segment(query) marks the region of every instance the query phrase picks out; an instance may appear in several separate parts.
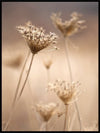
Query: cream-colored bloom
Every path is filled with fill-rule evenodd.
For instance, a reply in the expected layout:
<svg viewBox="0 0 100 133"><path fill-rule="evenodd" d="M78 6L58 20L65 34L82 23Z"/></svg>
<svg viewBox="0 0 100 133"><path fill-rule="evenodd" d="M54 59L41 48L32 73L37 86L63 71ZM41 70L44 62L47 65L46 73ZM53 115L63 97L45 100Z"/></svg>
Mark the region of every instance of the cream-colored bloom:
<svg viewBox="0 0 100 133"><path fill-rule="evenodd" d="M66 105L70 104L71 103L72 103L77 100L78 96L79 95L81 91L79 87L80 85L80 83L78 82L66 83L65 81L57 80L56 79L55 83L51 84L53 83L49 83L47 90L50 91L48 90L53 91L57 94L57 95L64 103Z"/></svg>
<svg viewBox="0 0 100 133"><path fill-rule="evenodd" d="M36 53L43 49L52 44L55 44L56 43L57 35L54 33L49 32L51 33L49 34L45 34L45 31L42 27L38 28L35 26L31 24L33 23L29 22L25 24L27 25L25 26L18 26L17 29L23 36L27 42L27 43L31 50L31 52L35 54Z"/></svg>
<svg viewBox="0 0 100 133"><path fill-rule="evenodd" d="M81 29L83 29L87 27L82 25L85 21L83 20L79 20L81 15L76 12L73 12L71 15L71 19L68 21L62 22L62 19L60 17L61 13L55 14L57 13L53 13L51 17L51 18L53 21L53 22L58 29L62 32L64 36L70 36L76 33Z"/></svg>
<svg viewBox="0 0 100 133"><path fill-rule="evenodd" d="M36 106L36 111L40 114L44 121L48 121L52 116L55 112L57 107L57 104L53 103L50 103L45 105L43 104L36 104L35 108Z"/></svg>

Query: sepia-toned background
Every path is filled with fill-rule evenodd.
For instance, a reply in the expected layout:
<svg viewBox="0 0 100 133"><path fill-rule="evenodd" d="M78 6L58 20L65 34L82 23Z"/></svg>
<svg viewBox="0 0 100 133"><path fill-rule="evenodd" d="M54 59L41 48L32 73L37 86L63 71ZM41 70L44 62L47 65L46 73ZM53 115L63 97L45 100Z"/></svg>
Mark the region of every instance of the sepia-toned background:
<svg viewBox="0 0 100 133"><path fill-rule="evenodd" d="M60 48L58 51L49 51L52 47L45 49L36 55L35 55L28 81L25 87L23 94L16 107L8 131L38 131L41 125L37 119L36 114L32 109L33 105L42 101L46 103L51 102L55 102L60 104L60 109L64 108L63 107L63 103L59 100L57 96L53 94L48 94L44 91L47 86L47 71L43 63L44 60L51 58L53 63L50 69L50 81L53 82L57 79L61 79L69 81L69 71L68 71L66 59L64 47L64 41L61 33L54 26L50 17L53 12L58 13L56 12L61 12L63 21L70 19L70 14L75 11L83 15L81 18L82 20L86 20L86 24L87 28L74 35L70 39L71 43L69 46L70 57L72 70L74 81L81 81L81 86L83 90L77 102L78 104L82 122L83 127L89 127L93 125L98 122L98 3L96 2L2 2L2 131L8 118L11 107L12 102L15 92L18 80L21 70L23 64L29 48L24 40L21 36L16 30L16 26L23 25L28 21L31 21L34 25L38 27L42 27L46 29L46 33L55 32L59 37L58 42L56 46ZM62 131L63 127L64 115L58 119L57 116L53 116L50 121L48 125L49 129L52 130ZM22 57L21 58L21 65L14 66L8 64L18 56ZM78 119L77 121L77 117L72 130L79 130ZM55 123L55 127L51 128L56 118L57 120ZM72 105L73 109L72 116L75 111L74 105ZM29 63L28 61L25 72L28 68Z"/></svg>

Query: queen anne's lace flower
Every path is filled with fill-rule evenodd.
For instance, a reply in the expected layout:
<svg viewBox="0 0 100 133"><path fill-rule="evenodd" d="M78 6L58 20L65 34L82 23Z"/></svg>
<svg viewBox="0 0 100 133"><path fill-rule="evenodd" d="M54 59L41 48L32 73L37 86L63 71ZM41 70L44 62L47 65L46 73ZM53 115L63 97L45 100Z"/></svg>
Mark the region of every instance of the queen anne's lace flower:
<svg viewBox="0 0 100 133"><path fill-rule="evenodd" d="M52 116L55 112L57 107L57 104L53 103L50 103L45 105L41 104L36 104L35 108L36 106L36 111L40 114L44 121L48 121Z"/></svg>
<svg viewBox="0 0 100 133"><path fill-rule="evenodd" d="M45 31L42 27L38 28L35 26L30 23L32 22L28 22L27 24L26 22L26 26L18 26L17 29L23 36L27 42L27 43L30 48L32 52L33 53L35 54L36 53L43 49L52 44L55 44L56 43L57 35L54 33L50 32L50 34L45 34Z"/></svg>
<svg viewBox="0 0 100 133"><path fill-rule="evenodd" d="M87 27L82 25L85 21L83 20L79 20L79 18L81 15L76 12L73 12L71 15L72 18L68 21L62 22L62 18L61 20L60 15L62 14L58 13L59 14L53 13L51 17L51 18L53 21L53 22L58 29L62 32L64 36L70 36L76 33L81 29L83 29Z"/></svg>
<svg viewBox="0 0 100 133"><path fill-rule="evenodd" d="M67 83L64 81L56 80L56 82L54 84L50 83L49 84L47 90L50 91L54 91L57 95L64 103L66 105L70 104L71 103L72 103L77 100L77 98L81 91L79 87L80 85L81 84L77 81L78 82Z"/></svg>

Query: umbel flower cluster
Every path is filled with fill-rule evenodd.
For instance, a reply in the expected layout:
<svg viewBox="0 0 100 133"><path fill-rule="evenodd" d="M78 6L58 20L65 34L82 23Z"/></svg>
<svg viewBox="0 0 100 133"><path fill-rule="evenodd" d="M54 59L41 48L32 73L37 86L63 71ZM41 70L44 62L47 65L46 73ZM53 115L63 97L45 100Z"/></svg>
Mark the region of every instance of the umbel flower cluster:
<svg viewBox="0 0 100 133"><path fill-rule="evenodd" d="M36 104L35 108L36 106L36 111L40 114L44 121L47 121L52 117L53 113L54 115L57 107L57 104L53 103L49 103L47 104L43 105L45 104Z"/></svg>
<svg viewBox="0 0 100 133"><path fill-rule="evenodd" d="M53 13L51 17L51 18L55 26L62 32L64 36L70 36L76 33L81 29L83 29L87 27L82 25L85 21L83 20L79 20L81 15L76 12L73 12L71 15L71 19L68 21L62 22L62 21L61 17L60 19L61 13L55 14L57 13Z"/></svg>
<svg viewBox="0 0 100 133"><path fill-rule="evenodd" d="M65 81L61 80L56 80L55 83L49 83L47 90L48 91L54 91L57 95L64 103L66 105L70 104L71 103L72 103L77 100L79 93L80 95L81 90L79 86L80 86L80 85L79 81L70 83L66 83Z"/></svg>
<svg viewBox="0 0 100 133"><path fill-rule="evenodd" d="M25 39L32 53L35 54L41 50L52 44L55 44L56 43L57 35L54 33L50 32L49 34L45 34L45 31L42 27L38 28L36 26L32 25L32 24L30 21L26 23L26 26L18 26L17 29L22 35Z"/></svg>

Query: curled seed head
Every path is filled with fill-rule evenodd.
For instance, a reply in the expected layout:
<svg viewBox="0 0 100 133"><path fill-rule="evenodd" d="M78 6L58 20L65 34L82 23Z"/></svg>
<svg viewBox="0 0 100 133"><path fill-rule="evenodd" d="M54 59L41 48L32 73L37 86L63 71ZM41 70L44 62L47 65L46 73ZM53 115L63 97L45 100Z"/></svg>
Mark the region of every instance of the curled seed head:
<svg viewBox="0 0 100 133"><path fill-rule="evenodd" d="M82 20L79 20L81 16L82 15L76 12L73 12L71 15L71 19L68 21L62 22L62 20L60 16L61 16L61 13L55 14L57 13L53 13L51 16L51 18L55 26L61 31L64 36L70 36L76 33L80 30L86 28L86 26L81 25L86 21Z"/></svg>

